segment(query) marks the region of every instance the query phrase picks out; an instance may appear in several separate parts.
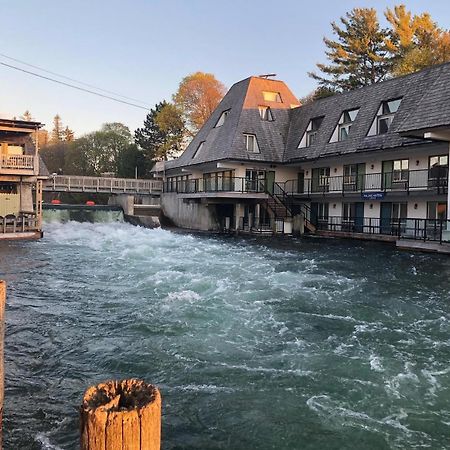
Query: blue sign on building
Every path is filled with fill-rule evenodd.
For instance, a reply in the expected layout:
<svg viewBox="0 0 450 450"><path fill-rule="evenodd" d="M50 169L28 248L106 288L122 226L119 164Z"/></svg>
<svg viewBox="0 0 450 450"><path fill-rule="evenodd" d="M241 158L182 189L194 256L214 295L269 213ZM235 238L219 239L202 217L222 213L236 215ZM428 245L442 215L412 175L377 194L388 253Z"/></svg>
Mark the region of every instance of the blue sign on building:
<svg viewBox="0 0 450 450"><path fill-rule="evenodd" d="M384 198L385 197L385 193L383 192L362 192L361 195L362 199L369 200L380 200Z"/></svg>

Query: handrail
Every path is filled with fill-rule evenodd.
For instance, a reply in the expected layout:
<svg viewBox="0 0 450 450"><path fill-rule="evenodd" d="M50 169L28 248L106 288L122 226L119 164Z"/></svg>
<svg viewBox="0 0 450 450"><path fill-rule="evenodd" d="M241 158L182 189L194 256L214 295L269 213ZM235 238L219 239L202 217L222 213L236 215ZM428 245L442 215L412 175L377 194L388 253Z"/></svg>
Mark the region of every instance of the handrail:
<svg viewBox="0 0 450 450"><path fill-rule="evenodd" d="M245 177L217 177L212 178L197 178L185 180L180 180L170 179L165 181L164 186L164 193L187 193L191 194L196 193L219 192L261 193L266 193L266 182L262 180L251 180Z"/></svg>
<svg viewBox="0 0 450 450"><path fill-rule="evenodd" d="M443 243L443 230L450 230L450 220L444 219L399 218L398 219L386 218L360 217L345 218L341 216L318 217L317 227L319 231L348 232L354 233L392 235L398 238L428 241Z"/></svg>
<svg viewBox="0 0 450 450"><path fill-rule="evenodd" d="M5 216L0 216L0 233L4 234L9 233L13 233L31 231L39 231L38 220L35 215L24 214L20 214L17 216L13 214L9 214Z"/></svg>
<svg viewBox="0 0 450 450"><path fill-rule="evenodd" d="M33 170L34 166L35 156L33 155L0 155L0 169L28 170Z"/></svg>
<svg viewBox="0 0 450 450"><path fill-rule="evenodd" d="M303 186L299 186L298 180L295 179L284 182L284 189L291 194L306 195L317 193L342 192L343 195L353 192L374 192L407 191L414 190L447 188L448 184L448 167L439 167L441 168L424 169L401 171L380 172L350 175L324 176L317 178L306 178L303 182Z"/></svg>
<svg viewBox="0 0 450 450"><path fill-rule="evenodd" d="M54 175L47 180L44 185L44 190L49 191L97 192L128 193L149 193L160 192L162 189L162 181L158 180L129 179L125 178L90 177L86 176L58 175Z"/></svg>

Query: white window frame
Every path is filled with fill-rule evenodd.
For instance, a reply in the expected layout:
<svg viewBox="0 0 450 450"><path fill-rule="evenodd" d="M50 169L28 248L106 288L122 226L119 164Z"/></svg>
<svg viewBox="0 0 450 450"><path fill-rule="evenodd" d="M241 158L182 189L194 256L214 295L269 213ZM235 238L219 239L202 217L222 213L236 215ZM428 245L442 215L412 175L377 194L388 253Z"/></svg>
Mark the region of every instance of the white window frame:
<svg viewBox="0 0 450 450"><path fill-rule="evenodd" d="M268 121L274 121L273 113L272 112L271 108L268 106L259 106L259 111L261 120Z"/></svg>
<svg viewBox="0 0 450 450"><path fill-rule="evenodd" d="M253 153L260 153L260 151L256 135L254 134L248 133L244 133L245 143L245 147L248 152Z"/></svg>
<svg viewBox="0 0 450 450"><path fill-rule="evenodd" d="M223 111L220 116L217 122L216 123L215 128L222 127L225 122L227 117L230 112L229 108L228 110Z"/></svg>
<svg viewBox="0 0 450 450"><path fill-rule="evenodd" d="M198 146L193 155L192 154L192 159L196 158L199 154L203 148L205 141L201 141Z"/></svg>

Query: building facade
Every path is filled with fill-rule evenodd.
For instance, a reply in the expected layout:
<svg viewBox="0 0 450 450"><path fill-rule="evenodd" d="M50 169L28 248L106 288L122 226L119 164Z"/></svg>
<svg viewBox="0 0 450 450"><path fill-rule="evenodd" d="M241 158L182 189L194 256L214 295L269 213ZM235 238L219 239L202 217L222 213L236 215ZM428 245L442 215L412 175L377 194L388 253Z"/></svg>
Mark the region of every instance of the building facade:
<svg viewBox="0 0 450 450"><path fill-rule="evenodd" d="M409 75L315 101L301 106L284 82L258 77L251 77L234 84L212 115L179 158L165 164L165 186L162 202L163 213L178 227L207 230L235 230L261 232L302 232L389 240L408 239L441 242L448 239L449 199L448 195L450 123L450 64L443 64Z"/></svg>
<svg viewBox="0 0 450 450"><path fill-rule="evenodd" d="M33 139L42 125L36 122L0 119L0 239L31 239L41 237L42 211L42 180L39 173L42 172L37 139Z"/></svg>

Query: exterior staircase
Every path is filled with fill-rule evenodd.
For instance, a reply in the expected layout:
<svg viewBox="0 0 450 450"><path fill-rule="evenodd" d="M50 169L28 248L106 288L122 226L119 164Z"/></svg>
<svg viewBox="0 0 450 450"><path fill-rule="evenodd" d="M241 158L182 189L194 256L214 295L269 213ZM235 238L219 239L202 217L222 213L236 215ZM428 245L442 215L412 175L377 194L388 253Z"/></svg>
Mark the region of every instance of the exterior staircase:
<svg viewBox="0 0 450 450"><path fill-rule="evenodd" d="M309 206L297 199L293 196L286 193L280 184L275 182L273 188L273 193L266 189L266 192L269 196L266 202L266 207L274 214L275 218L292 218L297 215L301 215L304 221L305 227L309 232L314 233L316 230L315 222L313 215Z"/></svg>

